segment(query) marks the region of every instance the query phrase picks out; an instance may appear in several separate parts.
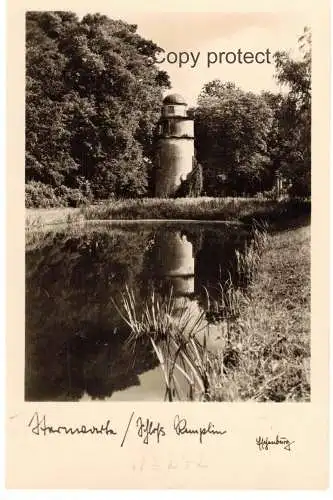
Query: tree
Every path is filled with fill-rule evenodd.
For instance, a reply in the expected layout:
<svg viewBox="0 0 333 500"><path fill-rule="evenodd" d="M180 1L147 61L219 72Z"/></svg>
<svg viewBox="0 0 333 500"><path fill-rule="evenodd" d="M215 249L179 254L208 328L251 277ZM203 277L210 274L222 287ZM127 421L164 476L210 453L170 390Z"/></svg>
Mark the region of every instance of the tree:
<svg viewBox="0 0 333 500"><path fill-rule="evenodd" d="M267 148L267 140L272 120L272 112L263 97L250 92L245 92L230 82L224 83L217 79L205 85L198 99L198 106L194 113L195 121L195 137L198 160L203 165L204 189L208 195L234 194L246 192L253 193L263 190L269 164L269 160Z"/></svg>
<svg viewBox="0 0 333 500"><path fill-rule="evenodd" d="M98 14L86 16L80 21L75 14L64 12L28 12L26 19L27 26L26 43L26 181L39 181L54 187L64 185L74 189L89 183L95 198L104 198L112 195L125 197L147 193L148 174L151 167L154 129L159 117L163 90L170 86L167 74L159 70L154 63L155 56L161 49L151 41L146 40L136 33L137 26L114 20Z"/></svg>
<svg viewBox="0 0 333 500"><path fill-rule="evenodd" d="M311 192L311 32L309 28L304 28L303 34L299 39L299 59L294 59L284 51L275 53L276 77L281 84L287 86L288 92L280 107L279 114L279 149L275 151L275 162L279 164L279 169L283 176L291 182L291 194L302 196L309 196Z"/></svg>

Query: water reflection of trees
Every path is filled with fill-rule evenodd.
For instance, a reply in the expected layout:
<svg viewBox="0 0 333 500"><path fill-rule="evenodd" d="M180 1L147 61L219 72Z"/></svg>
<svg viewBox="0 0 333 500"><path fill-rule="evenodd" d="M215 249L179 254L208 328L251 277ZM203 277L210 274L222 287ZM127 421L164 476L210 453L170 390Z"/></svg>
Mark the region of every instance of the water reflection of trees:
<svg viewBox="0 0 333 500"><path fill-rule="evenodd" d="M138 345L133 354L125 344L127 333L111 299L118 300L125 283L135 287L136 277L142 268L143 256L150 233L131 233L122 231L109 233L91 232L78 235L55 234L52 238L46 234L46 246L42 242L27 254L26 269L26 399L31 400L76 400L85 392L94 397L102 398L110 395L115 391L139 383L138 375L157 365L155 359L151 354L149 346Z"/></svg>
<svg viewBox="0 0 333 500"><path fill-rule="evenodd" d="M217 298L220 292L219 284L224 284L230 277L237 288L238 284L238 279L235 250L243 250L247 235L245 231L239 228L227 227L222 231L217 231L213 229L206 230L203 235L202 244L196 255L195 264L195 292L203 308L206 303L206 296L205 289L208 291L211 298Z"/></svg>
<svg viewBox="0 0 333 500"><path fill-rule="evenodd" d="M121 294L126 284L143 300L153 289L159 289L161 294L168 293L171 284L180 283L179 295L187 295L190 301L195 297L204 308L205 302L204 286L214 290L218 281L227 278L227 270L234 270L234 250L244 244L244 232L228 227L219 228L184 227L180 231L180 237L174 238L175 227L142 231L116 230L90 230L74 233L63 232L45 234L29 242L26 263L26 376L25 391L27 400L78 400L85 392L93 398L104 398L119 390L139 384L139 375L158 365L149 343L138 343L133 352L127 344L128 332L118 314L113 301L120 303ZM191 279L185 272L191 273L191 254L193 258L193 293L184 293L191 288L188 284L182 287L182 280ZM182 258L185 265L184 275L168 277L168 269L182 269ZM187 250L181 250L182 240ZM174 248L178 241L180 249Z"/></svg>

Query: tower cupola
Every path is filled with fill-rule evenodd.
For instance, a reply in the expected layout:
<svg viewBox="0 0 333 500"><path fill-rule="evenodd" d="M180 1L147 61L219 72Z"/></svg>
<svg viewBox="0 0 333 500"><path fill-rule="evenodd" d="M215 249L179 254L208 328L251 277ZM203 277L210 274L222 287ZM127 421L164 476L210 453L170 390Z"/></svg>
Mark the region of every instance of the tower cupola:
<svg viewBox="0 0 333 500"><path fill-rule="evenodd" d="M184 99L180 94L169 94L163 101L163 107L162 116L167 117L186 117L186 112L187 104Z"/></svg>

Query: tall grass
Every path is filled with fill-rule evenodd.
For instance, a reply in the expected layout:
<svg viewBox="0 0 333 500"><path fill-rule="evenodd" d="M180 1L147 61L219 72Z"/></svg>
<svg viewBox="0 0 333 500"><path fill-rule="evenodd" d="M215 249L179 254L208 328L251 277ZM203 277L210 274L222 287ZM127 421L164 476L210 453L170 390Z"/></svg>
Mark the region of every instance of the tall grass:
<svg viewBox="0 0 333 500"><path fill-rule="evenodd" d="M34 231L32 230L43 228L41 227L47 226L63 224L72 224L84 221L84 219L82 214L78 208L60 207L62 208L55 208L47 209L43 208L35 209L30 209L26 210L25 226L27 230Z"/></svg>
<svg viewBox="0 0 333 500"><path fill-rule="evenodd" d="M248 215L259 210L272 210L277 206L277 202L270 200L261 200L254 198L233 198L195 198L161 199L151 198L131 200L122 200L106 202L96 206L84 207L80 210L86 219L98 219L102 220L109 219L160 219L229 220Z"/></svg>
<svg viewBox="0 0 333 500"><path fill-rule="evenodd" d="M263 253L267 247L269 235L268 234L268 225L264 223L259 224L254 220L253 225L252 237L249 244L246 242L245 249L241 252L236 250L237 273L239 278L240 283L247 286L252 283L257 273L261 258Z"/></svg>

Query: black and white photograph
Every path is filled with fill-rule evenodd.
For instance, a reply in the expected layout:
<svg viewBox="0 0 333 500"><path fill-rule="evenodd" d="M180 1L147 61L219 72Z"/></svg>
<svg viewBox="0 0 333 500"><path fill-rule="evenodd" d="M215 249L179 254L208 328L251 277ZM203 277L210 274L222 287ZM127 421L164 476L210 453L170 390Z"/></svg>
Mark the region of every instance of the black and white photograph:
<svg viewBox="0 0 333 500"><path fill-rule="evenodd" d="M24 397L26 402L208 402L311 403L310 264L311 202L311 67L312 27L305 15L279 12L198 13L192 12L129 12L121 18L111 10L95 11L92 4L90 11L27 11L25 39L25 340Z"/></svg>

